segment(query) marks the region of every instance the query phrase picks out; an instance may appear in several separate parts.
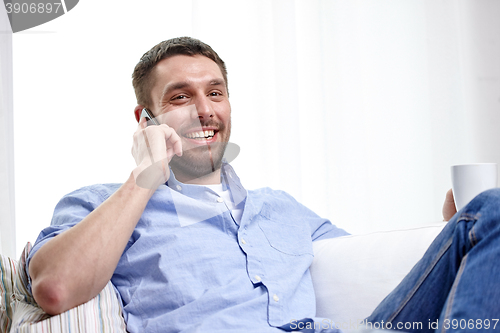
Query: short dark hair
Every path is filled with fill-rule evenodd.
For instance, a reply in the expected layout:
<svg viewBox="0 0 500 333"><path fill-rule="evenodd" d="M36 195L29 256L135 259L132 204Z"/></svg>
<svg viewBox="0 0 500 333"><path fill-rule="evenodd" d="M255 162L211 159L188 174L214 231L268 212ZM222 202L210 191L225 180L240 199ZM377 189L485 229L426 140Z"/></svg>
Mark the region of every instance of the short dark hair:
<svg viewBox="0 0 500 333"><path fill-rule="evenodd" d="M198 55L202 55L214 61L219 67L223 76L226 86L228 90L227 73L225 63L211 47L197 39L189 37L179 37L164 41L156 45L142 56L139 62L135 67L132 77L132 82L136 95L137 103L149 108L153 105L150 92L155 83L155 79L153 74L153 70L157 63L164 59L177 55L186 55L191 56Z"/></svg>

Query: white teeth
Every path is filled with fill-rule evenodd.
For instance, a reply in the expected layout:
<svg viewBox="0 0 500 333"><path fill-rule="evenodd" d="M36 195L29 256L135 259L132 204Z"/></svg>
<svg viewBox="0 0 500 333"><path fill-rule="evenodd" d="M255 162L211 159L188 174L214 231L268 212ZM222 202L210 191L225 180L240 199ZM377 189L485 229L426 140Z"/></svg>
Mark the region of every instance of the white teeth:
<svg viewBox="0 0 500 333"><path fill-rule="evenodd" d="M207 131L192 132L185 135L185 137L193 139L201 138L202 139L206 139L210 138L214 136L214 130L205 130Z"/></svg>

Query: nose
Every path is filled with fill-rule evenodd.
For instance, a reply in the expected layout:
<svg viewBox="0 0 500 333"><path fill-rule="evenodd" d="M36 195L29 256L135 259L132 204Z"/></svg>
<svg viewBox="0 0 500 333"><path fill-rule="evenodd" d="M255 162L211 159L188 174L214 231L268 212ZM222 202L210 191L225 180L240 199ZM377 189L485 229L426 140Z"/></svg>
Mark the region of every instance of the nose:
<svg viewBox="0 0 500 333"><path fill-rule="evenodd" d="M207 96L204 96L197 99L196 104L197 116L199 119L203 119L207 120L210 118L214 117L214 113L211 102Z"/></svg>

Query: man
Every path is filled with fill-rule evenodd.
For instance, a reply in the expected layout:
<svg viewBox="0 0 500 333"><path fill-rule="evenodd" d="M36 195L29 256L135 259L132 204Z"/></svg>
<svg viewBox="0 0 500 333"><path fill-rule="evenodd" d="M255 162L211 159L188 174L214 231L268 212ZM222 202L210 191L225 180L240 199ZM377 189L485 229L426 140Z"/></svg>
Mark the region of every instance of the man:
<svg viewBox="0 0 500 333"><path fill-rule="evenodd" d="M301 205L285 193L268 189L245 191L233 169L222 160L231 129L226 70L224 63L208 45L191 38L176 38L159 44L144 55L134 71L133 81L138 103L134 111L139 122L132 149L137 165L124 184L93 185L66 195L56 207L51 225L40 234L27 263L35 299L49 314L59 313L91 299L111 280L120 295L128 330L134 332L277 332L303 326L291 319L302 318L302 323L314 321L315 303L309 269L312 259L312 241L340 236L347 234ZM469 291L473 285L479 291L498 289L498 280L484 270L499 270L489 261L500 259L498 243L499 223L498 190L480 195L460 215L456 215L416 267L403 282L379 307L368 321L388 323L468 318L472 315L493 317L498 309L498 301L470 296ZM447 217L455 213L450 192L442 212ZM142 114L149 110L160 125L149 126ZM463 312L468 301L476 302L474 312ZM461 285L463 275L472 280ZM471 269L466 263L476 263Z"/></svg>
<svg viewBox="0 0 500 333"><path fill-rule="evenodd" d="M231 127L225 64L209 46L191 38L178 38L161 43L144 55L134 71L133 81L138 101L134 111L140 122L134 137L132 153L138 165L123 185L97 185L78 190L64 197L56 207L51 227L44 230L35 244L28 263L34 298L47 313L56 314L89 300L111 279L120 295L128 330L132 332L211 332L223 329L231 331L275 332L295 318L313 317L315 305L314 293L308 268L313 258L311 241L347 234L298 203L285 193L268 189L247 192L230 166L222 161L225 146L229 139ZM161 125L148 127L145 118L140 118L143 109L148 109Z"/></svg>

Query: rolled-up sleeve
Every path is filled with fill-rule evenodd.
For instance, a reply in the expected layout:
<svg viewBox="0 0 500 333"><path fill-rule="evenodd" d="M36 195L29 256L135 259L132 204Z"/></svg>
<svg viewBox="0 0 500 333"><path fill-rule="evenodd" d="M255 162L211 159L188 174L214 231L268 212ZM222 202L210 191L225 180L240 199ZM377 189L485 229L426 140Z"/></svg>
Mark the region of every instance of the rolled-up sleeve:
<svg viewBox="0 0 500 333"><path fill-rule="evenodd" d="M74 226L82 220L103 202L110 194L109 187L105 187L101 185L94 185L77 190L66 195L62 198L56 206L54 212L50 226L41 231L33 246L26 261L26 271L28 274L28 289L31 293L31 278L29 275L29 265L31 260L37 251L45 244L53 238ZM113 187L116 189L118 185Z"/></svg>

